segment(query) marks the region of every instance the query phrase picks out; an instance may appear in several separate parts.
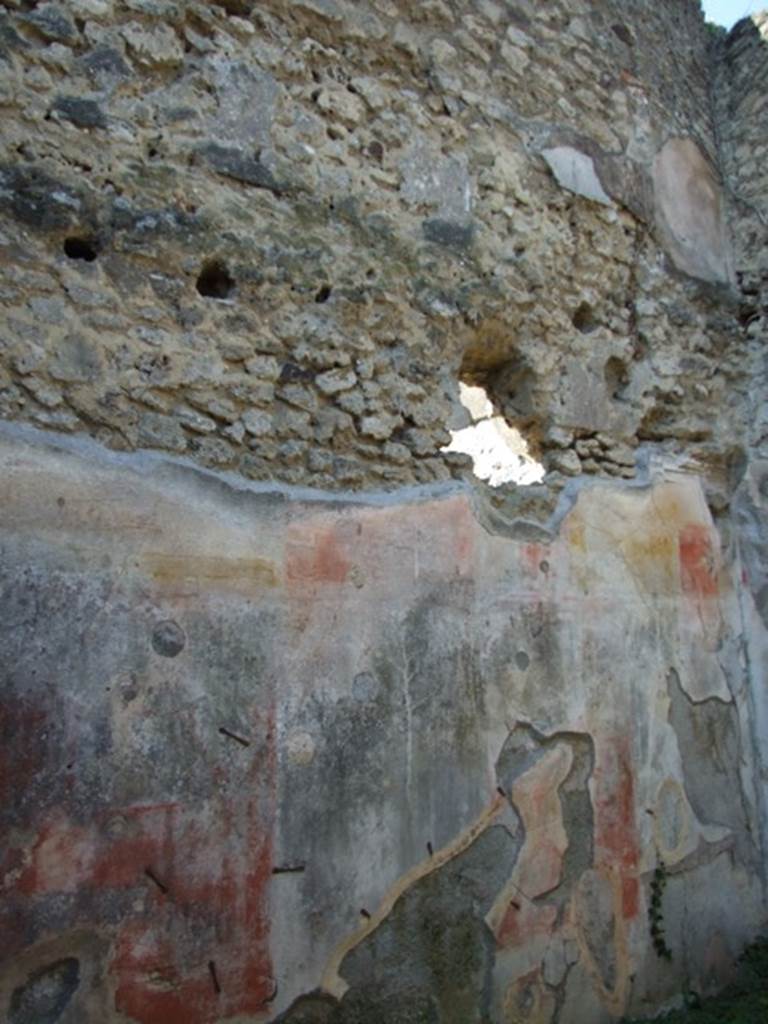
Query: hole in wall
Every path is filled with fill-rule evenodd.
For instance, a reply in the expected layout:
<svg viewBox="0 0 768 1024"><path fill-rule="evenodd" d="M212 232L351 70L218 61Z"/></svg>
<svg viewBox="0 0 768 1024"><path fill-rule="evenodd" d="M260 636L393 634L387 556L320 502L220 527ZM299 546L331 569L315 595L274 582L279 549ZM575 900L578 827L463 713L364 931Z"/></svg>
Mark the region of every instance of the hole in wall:
<svg viewBox="0 0 768 1024"><path fill-rule="evenodd" d="M234 16L242 18L248 18L251 14L255 5L254 0L218 0L219 4L228 16Z"/></svg>
<svg viewBox="0 0 768 1024"><path fill-rule="evenodd" d="M209 260L204 263L196 282L196 287L199 294L206 297L224 299L229 298L234 289L235 283L225 263L220 260Z"/></svg>
<svg viewBox="0 0 768 1024"><path fill-rule="evenodd" d="M93 262L98 257L98 249L95 242L91 239L76 237L69 237L64 240L63 247L64 252L67 257L74 260L80 260L88 262Z"/></svg>
<svg viewBox="0 0 768 1024"><path fill-rule="evenodd" d="M315 303L325 303L329 298L331 294L332 290L329 285L322 285L318 291L315 296Z"/></svg>
<svg viewBox="0 0 768 1024"><path fill-rule="evenodd" d="M590 333L596 329L599 325L595 317L594 311L590 304L586 302L582 302L575 311L572 318L573 325L582 333Z"/></svg>
<svg viewBox="0 0 768 1024"><path fill-rule="evenodd" d="M627 367L623 360L615 356L611 356L606 362L604 366L604 379L608 393L612 399L620 400L623 396L625 390L629 382L629 376Z"/></svg>
<svg viewBox="0 0 768 1024"><path fill-rule="evenodd" d="M472 421L471 425L458 430L451 430L451 442L441 451L462 453L472 456L474 474L493 488L510 482L525 486L541 482L545 474L544 468L531 454L528 443L518 428L512 425L499 412L483 386L459 381L460 402L467 411Z"/></svg>
<svg viewBox="0 0 768 1024"><path fill-rule="evenodd" d="M628 46L630 47L634 45L634 39L630 30L623 23L612 24L612 30L617 37Z"/></svg>

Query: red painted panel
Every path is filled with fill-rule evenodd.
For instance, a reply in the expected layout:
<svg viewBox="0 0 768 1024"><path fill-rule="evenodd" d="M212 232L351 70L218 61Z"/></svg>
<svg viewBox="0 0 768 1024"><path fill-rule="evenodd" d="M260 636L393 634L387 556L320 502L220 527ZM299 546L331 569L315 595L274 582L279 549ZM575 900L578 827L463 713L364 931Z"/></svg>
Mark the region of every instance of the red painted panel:
<svg viewBox="0 0 768 1024"><path fill-rule="evenodd" d="M632 771L631 740L628 735L619 735L602 743L598 747L598 762L595 771L597 797L595 802L596 866L617 867L621 875L622 893L622 912L625 919L636 918L639 907L639 888L638 873L639 851L635 817L634 779Z"/></svg>
<svg viewBox="0 0 768 1024"><path fill-rule="evenodd" d="M12 891L23 898L0 917L16 938L6 953L16 953L47 899L62 893L78 893L77 927L98 929L112 945L110 968L116 1010L138 1024L206 1024L230 1016L258 1014L275 990L269 946L268 890L272 863L272 827L275 800L274 713L261 707L250 716L268 743L242 752L251 761L245 778L233 783L219 765L212 766L210 783L203 797L156 805L116 806L95 813L85 824L74 824L75 809L59 805L52 811L41 808L33 843L5 850L2 868L13 873ZM130 909L118 926L101 920L93 907L102 906L114 894L128 895ZM30 728L43 720L39 715L30 720ZM16 774L13 782L20 785L23 776ZM89 893L105 898L94 902Z"/></svg>

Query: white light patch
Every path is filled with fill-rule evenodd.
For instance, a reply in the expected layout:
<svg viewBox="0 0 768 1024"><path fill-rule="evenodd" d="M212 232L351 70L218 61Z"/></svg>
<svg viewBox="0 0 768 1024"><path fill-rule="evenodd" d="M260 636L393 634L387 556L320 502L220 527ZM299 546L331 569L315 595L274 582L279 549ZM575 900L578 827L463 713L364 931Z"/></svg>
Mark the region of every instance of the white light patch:
<svg viewBox="0 0 768 1024"><path fill-rule="evenodd" d="M483 387L460 384L460 400L474 421L471 426L451 432L452 442L441 450L448 452L458 452L472 456L474 474L494 487L511 482L524 486L540 482L545 476L545 468L530 455L527 443L518 430L510 426L502 416L494 414L494 407Z"/></svg>

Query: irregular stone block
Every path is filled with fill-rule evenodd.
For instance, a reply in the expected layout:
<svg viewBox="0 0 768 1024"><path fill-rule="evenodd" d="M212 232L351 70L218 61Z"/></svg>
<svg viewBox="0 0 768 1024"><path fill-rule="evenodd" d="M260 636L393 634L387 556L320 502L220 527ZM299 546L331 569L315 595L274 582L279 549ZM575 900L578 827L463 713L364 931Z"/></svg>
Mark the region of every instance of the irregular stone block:
<svg viewBox="0 0 768 1024"><path fill-rule="evenodd" d="M47 39L67 43L73 43L79 35L76 28L66 12L65 7L52 3L44 3L39 5L32 11L22 16L22 20L33 27Z"/></svg>
<svg viewBox="0 0 768 1024"><path fill-rule="evenodd" d="M78 221L84 209L82 198L75 190L50 176L45 172L33 166L0 167L0 208L28 226L41 231L63 230Z"/></svg>
<svg viewBox="0 0 768 1024"><path fill-rule="evenodd" d="M56 98L51 108L51 112L62 118L81 128L106 128L107 120L103 110L96 101L72 96L62 96Z"/></svg>
<svg viewBox="0 0 768 1024"><path fill-rule="evenodd" d="M434 218L422 222L422 231L427 241L453 249L466 249L472 244L474 233L473 224L462 224Z"/></svg>
<svg viewBox="0 0 768 1024"><path fill-rule="evenodd" d="M121 27L121 33L133 55L140 64L151 66L173 66L183 63L184 51L180 38L168 24L158 24L148 27L138 22L129 22Z"/></svg>
<svg viewBox="0 0 768 1024"><path fill-rule="evenodd" d="M79 65L94 83L110 83L120 79L128 77L132 74L132 70L119 51L112 47L105 45L96 48L83 56L79 61Z"/></svg>
<svg viewBox="0 0 768 1024"><path fill-rule="evenodd" d="M245 156L238 150L224 147L213 143L203 147L202 152L212 168L220 174L238 181L279 194L283 191L285 186L279 184L271 172L257 159Z"/></svg>

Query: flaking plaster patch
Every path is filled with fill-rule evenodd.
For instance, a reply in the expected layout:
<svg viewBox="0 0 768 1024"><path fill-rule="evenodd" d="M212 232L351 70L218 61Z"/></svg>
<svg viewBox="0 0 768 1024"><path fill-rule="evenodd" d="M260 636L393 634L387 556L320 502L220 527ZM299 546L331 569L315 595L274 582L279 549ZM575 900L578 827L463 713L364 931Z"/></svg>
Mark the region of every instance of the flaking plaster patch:
<svg viewBox="0 0 768 1024"><path fill-rule="evenodd" d="M564 188L593 201L609 206L614 204L603 188L599 178L592 158L576 149L568 146L559 146L543 150L542 154L559 184Z"/></svg>

